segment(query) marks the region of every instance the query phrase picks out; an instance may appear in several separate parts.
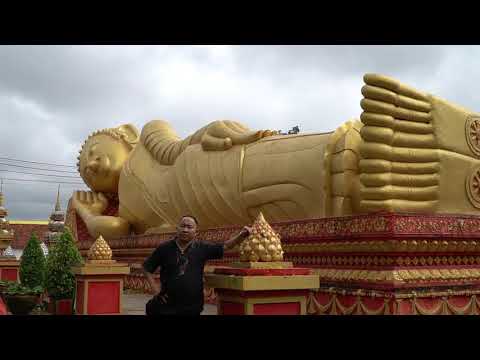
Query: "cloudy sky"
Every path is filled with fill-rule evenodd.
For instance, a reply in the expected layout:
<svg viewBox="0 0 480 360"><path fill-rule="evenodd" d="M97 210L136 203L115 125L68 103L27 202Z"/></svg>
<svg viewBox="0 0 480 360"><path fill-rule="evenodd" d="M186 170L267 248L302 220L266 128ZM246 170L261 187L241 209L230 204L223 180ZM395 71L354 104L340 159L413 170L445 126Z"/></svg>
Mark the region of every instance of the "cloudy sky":
<svg viewBox="0 0 480 360"><path fill-rule="evenodd" d="M473 110L480 110L480 68L477 61L480 56L480 46L255 46L0 46L0 177L5 178L3 189L11 219L47 219L53 208L58 182L69 183L61 185L61 199L64 210L73 189L84 189L75 167L77 154L83 140L94 130L131 122L140 128L151 119L169 120L183 138L213 120L226 119L241 121L253 129L265 128L287 130L298 124L302 132L320 132L333 130L344 121L359 116L363 73L374 72L389 75L418 88L458 103ZM47 174L51 176L25 174L25 172ZM35 163L64 165L58 166Z"/></svg>

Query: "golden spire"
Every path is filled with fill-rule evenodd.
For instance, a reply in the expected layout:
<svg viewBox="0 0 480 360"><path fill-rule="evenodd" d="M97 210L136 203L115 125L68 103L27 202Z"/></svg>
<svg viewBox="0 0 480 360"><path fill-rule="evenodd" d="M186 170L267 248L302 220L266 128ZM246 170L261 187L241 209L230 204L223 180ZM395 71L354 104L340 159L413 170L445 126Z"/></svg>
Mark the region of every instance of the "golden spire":
<svg viewBox="0 0 480 360"><path fill-rule="evenodd" d="M4 201L3 194L3 179L0 179L0 207L3 207L3 199Z"/></svg>
<svg viewBox="0 0 480 360"><path fill-rule="evenodd" d="M266 221L262 213L260 212L253 225L251 235L240 245L240 260L254 262L260 261L265 262L273 262L283 261L283 252L280 239L280 235L275 232Z"/></svg>
<svg viewBox="0 0 480 360"><path fill-rule="evenodd" d="M13 239L14 234L12 230L9 229L9 222L6 218L8 214L8 210L4 207L3 186L3 179L0 179L0 251L8 247Z"/></svg>
<svg viewBox="0 0 480 360"><path fill-rule="evenodd" d="M112 258L112 251L108 244L101 235L100 235L90 248L87 255L88 260L111 260Z"/></svg>
<svg viewBox="0 0 480 360"><path fill-rule="evenodd" d="M59 189L60 191L60 185L58 185L57 195L55 207L54 211L50 214L50 220L48 226L49 231L45 233L45 237L44 240L47 246L51 246L55 242L59 235L64 229L64 214L61 210Z"/></svg>
<svg viewBox="0 0 480 360"><path fill-rule="evenodd" d="M55 207L55 212L60 212L61 210L60 202L59 197L60 183L58 186L56 202Z"/></svg>
<svg viewBox="0 0 480 360"><path fill-rule="evenodd" d="M8 215L8 211L7 210L4 206L4 202L3 187L3 179L0 179L0 218L4 218Z"/></svg>

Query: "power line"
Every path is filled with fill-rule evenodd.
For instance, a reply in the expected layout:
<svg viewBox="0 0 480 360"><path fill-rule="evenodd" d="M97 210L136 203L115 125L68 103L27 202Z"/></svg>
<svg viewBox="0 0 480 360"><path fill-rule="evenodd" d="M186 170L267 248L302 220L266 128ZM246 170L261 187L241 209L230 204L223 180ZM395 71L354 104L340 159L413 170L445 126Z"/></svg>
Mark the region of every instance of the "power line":
<svg viewBox="0 0 480 360"><path fill-rule="evenodd" d="M55 170L40 168L26 166L13 164L4 163L0 162L0 166L1 165L24 168L32 170L37 170L54 172L67 173L78 174L78 172L76 171Z"/></svg>
<svg viewBox="0 0 480 360"><path fill-rule="evenodd" d="M76 182L61 182L57 181L41 180L23 179L4 178L2 178L3 180L12 181L18 181L37 182L49 183L58 184L66 184L81 185L85 185L84 183Z"/></svg>
<svg viewBox="0 0 480 360"><path fill-rule="evenodd" d="M4 188L6 184L7 187L14 186L25 186L29 188L32 188L33 186L50 186L54 188L60 183L44 183L32 184L17 182L6 182L8 183L4 183ZM82 187L77 184L74 185L70 184L61 183L63 189L67 189L82 190L89 190L86 186ZM38 187L34 188L38 189Z"/></svg>
<svg viewBox="0 0 480 360"><path fill-rule="evenodd" d="M18 186L18 185L27 187L32 188L32 186L50 186L54 189L59 183L55 182L56 183L43 183L31 184L19 182L8 182L3 184L9 187L12 186ZM82 187L77 184L70 184L60 183L61 184L63 189L67 189L80 190L88 190L90 189L86 187Z"/></svg>
<svg viewBox="0 0 480 360"><path fill-rule="evenodd" d="M63 167L67 167L76 168L76 166L59 164L47 163L31 161L15 159L6 157L0 157L0 160L14 161L18 162L29 163L45 165L56 166Z"/></svg>
<svg viewBox="0 0 480 360"><path fill-rule="evenodd" d="M52 177L70 178L75 179L81 180L79 176L72 176L58 175L46 174L34 173L26 172L16 171L5 169L0 169L0 172L8 172L21 174L36 175Z"/></svg>
<svg viewBox="0 0 480 360"><path fill-rule="evenodd" d="M26 186L31 189L34 185L36 190L39 188L35 186L50 186L54 189L57 187L58 183L46 184L42 183L38 184L30 184L22 183L9 182L3 184L8 186L8 188L9 188L20 185L21 186ZM90 190L89 188L85 187L80 187L77 185L62 184L62 189L67 189L82 191L86 191Z"/></svg>

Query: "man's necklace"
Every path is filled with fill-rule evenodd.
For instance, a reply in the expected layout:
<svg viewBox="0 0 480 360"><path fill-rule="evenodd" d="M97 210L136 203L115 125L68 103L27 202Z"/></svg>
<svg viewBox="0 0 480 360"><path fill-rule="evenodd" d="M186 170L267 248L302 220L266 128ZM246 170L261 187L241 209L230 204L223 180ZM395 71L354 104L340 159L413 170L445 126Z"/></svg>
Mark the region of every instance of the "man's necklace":
<svg viewBox="0 0 480 360"><path fill-rule="evenodd" d="M182 255L184 255L185 250L186 251L193 241L194 240L190 241L185 247L182 247L182 244L181 246L177 240L176 243Z"/></svg>

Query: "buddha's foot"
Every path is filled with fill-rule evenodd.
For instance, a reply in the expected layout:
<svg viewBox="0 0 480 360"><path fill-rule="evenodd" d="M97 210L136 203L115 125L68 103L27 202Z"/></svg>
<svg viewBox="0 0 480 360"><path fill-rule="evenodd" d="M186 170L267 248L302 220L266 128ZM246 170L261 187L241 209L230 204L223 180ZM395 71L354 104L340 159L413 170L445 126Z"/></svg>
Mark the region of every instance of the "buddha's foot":
<svg viewBox="0 0 480 360"><path fill-rule="evenodd" d="M360 117L364 125L361 130L360 159L359 165L360 177L360 202L359 207L361 212L387 211L406 212L435 212L480 214L480 116L434 96L418 91L395 80L381 75L367 74L364 79L366 85L362 88L363 99L361 105L364 111Z"/></svg>

